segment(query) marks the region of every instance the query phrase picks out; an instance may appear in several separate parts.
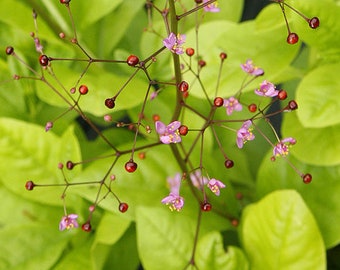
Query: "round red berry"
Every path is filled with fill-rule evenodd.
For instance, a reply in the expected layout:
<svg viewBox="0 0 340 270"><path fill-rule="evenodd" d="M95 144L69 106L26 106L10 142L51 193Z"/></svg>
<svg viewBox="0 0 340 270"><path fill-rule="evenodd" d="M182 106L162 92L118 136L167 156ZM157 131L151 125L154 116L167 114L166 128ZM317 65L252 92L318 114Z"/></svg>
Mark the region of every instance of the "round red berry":
<svg viewBox="0 0 340 270"><path fill-rule="evenodd" d="M27 181L25 185L25 188L28 190L33 190L34 186L35 188L35 183L34 185L33 181Z"/></svg>
<svg viewBox="0 0 340 270"><path fill-rule="evenodd" d="M180 135L184 136L187 135L188 131L188 127L184 125L182 125L179 127L179 131Z"/></svg>
<svg viewBox="0 0 340 270"><path fill-rule="evenodd" d="M287 43L292 44L296 44L298 42L299 38L297 34L295 33L290 33L287 38Z"/></svg>
<svg viewBox="0 0 340 270"><path fill-rule="evenodd" d="M224 102L224 99L220 97L216 97L214 100L214 104L216 107L220 107L223 106Z"/></svg>
<svg viewBox="0 0 340 270"><path fill-rule="evenodd" d="M68 170L72 170L73 169L75 164L71 161L67 161L66 163L66 167Z"/></svg>
<svg viewBox="0 0 340 270"><path fill-rule="evenodd" d="M86 232L90 232L92 229L90 222L87 222L82 225L82 230Z"/></svg>
<svg viewBox="0 0 340 270"><path fill-rule="evenodd" d="M7 48L6 46L6 54L8 55L12 55L14 52L14 48L12 46L8 46Z"/></svg>
<svg viewBox="0 0 340 270"><path fill-rule="evenodd" d="M114 108L115 106L115 99L113 98L109 98L105 100L105 106L110 109Z"/></svg>
<svg viewBox="0 0 340 270"><path fill-rule="evenodd" d="M253 113L257 111L257 105L253 103L249 105L248 106L248 110Z"/></svg>
<svg viewBox="0 0 340 270"><path fill-rule="evenodd" d="M306 174L304 174L302 178L303 178L303 182L306 184L309 184L312 180L312 175L308 173Z"/></svg>
<svg viewBox="0 0 340 270"><path fill-rule="evenodd" d="M72 0L60 0L60 3L65 4L70 4L68 3Z"/></svg>
<svg viewBox="0 0 340 270"><path fill-rule="evenodd" d="M132 173L136 171L137 167L137 163L136 163L132 160L131 160L125 163L125 170L130 173Z"/></svg>
<svg viewBox="0 0 340 270"><path fill-rule="evenodd" d="M227 58L227 54L225 52L221 52L220 55L221 60L225 60Z"/></svg>
<svg viewBox="0 0 340 270"><path fill-rule="evenodd" d="M154 122L159 121L160 120L160 116L156 114L155 113L152 117Z"/></svg>
<svg viewBox="0 0 340 270"><path fill-rule="evenodd" d="M205 202L201 204L201 210L207 212L208 212L212 209L212 205L208 202Z"/></svg>
<svg viewBox="0 0 340 270"><path fill-rule="evenodd" d="M284 90L280 90L278 93L278 98L281 100L285 100L287 97L287 92Z"/></svg>
<svg viewBox="0 0 340 270"><path fill-rule="evenodd" d="M178 86L178 88L181 92L185 92L188 91L189 87L189 85L186 81L182 81Z"/></svg>
<svg viewBox="0 0 340 270"><path fill-rule="evenodd" d="M130 55L127 59L127 61L126 61L129 66L135 66L139 63L139 59L138 57L134 55Z"/></svg>
<svg viewBox="0 0 340 270"><path fill-rule="evenodd" d="M41 66L47 66L49 64L49 60L48 56L44 55L40 55L39 60Z"/></svg>
<svg viewBox="0 0 340 270"><path fill-rule="evenodd" d="M123 213L127 211L129 206L128 205L127 203L121 202L119 205L119 211Z"/></svg>
<svg viewBox="0 0 340 270"><path fill-rule="evenodd" d="M79 87L79 91L81 95L84 95L88 93L88 87L86 85L82 85Z"/></svg>
<svg viewBox="0 0 340 270"><path fill-rule="evenodd" d="M226 162L224 164L227 169L231 168L235 165L234 164L233 160L228 159L224 161Z"/></svg>
<svg viewBox="0 0 340 270"><path fill-rule="evenodd" d="M195 51L193 48L187 48L186 50L186 54L191 57L192 56L194 55Z"/></svg>
<svg viewBox="0 0 340 270"><path fill-rule="evenodd" d="M315 29L319 27L320 22L318 18L319 17L314 17L308 20L309 26L313 29Z"/></svg>
<svg viewBox="0 0 340 270"><path fill-rule="evenodd" d="M232 219L231 222L232 226L237 227L239 225L239 221L236 219Z"/></svg>
<svg viewBox="0 0 340 270"><path fill-rule="evenodd" d="M198 63L198 64L202 69L205 65L206 67L206 61L202 60L199 60Z"/></svg>
<svg viewBox="0 0 340 270"><path fill-rule="evenodd" d="M291 100L290 102L289 100L288 106L290 110L296 110L298 107L298 105L295 100Z"/></svg>

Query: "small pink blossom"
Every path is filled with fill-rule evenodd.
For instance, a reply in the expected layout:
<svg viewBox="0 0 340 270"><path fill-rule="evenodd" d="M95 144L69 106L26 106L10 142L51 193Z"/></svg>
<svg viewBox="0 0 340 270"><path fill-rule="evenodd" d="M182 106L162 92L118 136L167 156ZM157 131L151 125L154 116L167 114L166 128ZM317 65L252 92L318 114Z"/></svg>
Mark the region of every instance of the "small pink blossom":
<svg viewBox="0 0 340 270"><path fill-rule="evenodd" d="M170 177L169 176L167 180L170 187L170 194L164 198L160 201L164 204L169 205L170 210L172 211L174 210L179 211L183 208L184 204L184 199L179 194L180 187L181 183L181 174L177 173L174 178Z"/></svg>
<svg viewBox="0 0 340 270"><path fill-rule="evenodd" d="M36 51L42 54L43 52L42 53L43 47L40 42L40 39L38 38L34 38L34 40Z"/></svg>
<svg viewBox="0 0 340 270"><path fill-rule="evenodd" d="M178 130L181 125L181 122L177 121L174 121L170 123L170 124L166 126L163 122L159 121L156 121L155 124L156 132L160 135L160 139L162 143L166 144L175 143L181 142L181 138L179 134L179 130Z"/></svg>
<svg viewBox="0 0 340 270"><path fill-rule="evenodd" d="M258 67L253 65L253 61L249 59L248 59L245 64L241 64L241 69L250 75L256 76L260 76L264 74L264 70Z"/></svg>
<svg viewBox="0 0 340 270"><path fill-rule="evenodd" d="M47 122L45 126L45 130L46 132L50 130L50 128L51 130L53 126L53 122L49 122L51 121Z"/></svg>
<svg viewBox="0 0 340 270"><path fill-rule="evenodd" d="M247 141L254 140L255 138L254 133L253 135L251 126L252 124L251 120L248 120L244 122L242 126L237 132L237 140L236 138L237 146L240 148L244 147L243 146Z"/></svg>
<svg viewBox="0 0 340 270"><path fill-rule="evenodd" d="M261 83L260 88L261 89L256 89L255 92L257 95L269 97L273 97L278 95L279 91L275 89L275 85L270 82L269 82L266 80L265 80Z"/></svg>
<svg viewBox="0 0 340 270"><path fill-rule="evenodd" d="M214 12L212 13L220 12L220 8L218 8L218 3L216 0L216 2L209 4L204 7L204 11L209 12ZM203 3L205 3L209 1L210 0L203 0Z"/></svg>
<svg viewBox="0 0 340 270"><path fill-rule="evenodd" d="M184 53L184 49L182 45L185 43L186 37L187 36L178 34L177 36L173 33L171 32L168 37L163 40L163 45L173 53L175 53L179 55Z"/></svg>
<svg viewBox="0 0 340 270"><path fill-rule="evenodd" d="M224 103L223 106L226 107L226 111L227 115L231 115L233 111L240 111L242 110L242 106L236 98L232 97L231 97L227 99L224 99Z"/></svg>
<svg viewBox="0 0 340 270"><path fill-rule="evenodd" d="M192 182L192 183L196 188L201 189L202 189L203 186L207 184L209 180L205 177L201 175L201 170L197 170L190 174L190 178Z"/></svg>
<svg viewBox="0 0 340 270"><path fill-rule="evenodd" d="M212 192L217 196L221 195L220 194L220 188L225 188L226 186L220 181L213 178L208 182L208 184L207 185Z"/></svg>
<svg viewBox="0 0 340 270"><path fill-rule="evenodd" d="M79 227L77 220L78 216L79 215L74 214L70 214L66 216L61 217L63 218L62 219L59 224L59 230L62 231L66 229L76 228Z"/></svg>
<svg viewBox="0 0 340 270"><path fill-rule="evenodd" d="M287 156L289 152L289 146L294 145L296 142L295 138L289 137L284 139L283 139L278 142L275 146L273 150L273 156Z"/></svg>
<svg viewBox="0 0 340 270"><path fill-rule="evenodd" d="M155 99L158 95L158 91L153 91L150 95L150 100L151 100Z"/></svg>

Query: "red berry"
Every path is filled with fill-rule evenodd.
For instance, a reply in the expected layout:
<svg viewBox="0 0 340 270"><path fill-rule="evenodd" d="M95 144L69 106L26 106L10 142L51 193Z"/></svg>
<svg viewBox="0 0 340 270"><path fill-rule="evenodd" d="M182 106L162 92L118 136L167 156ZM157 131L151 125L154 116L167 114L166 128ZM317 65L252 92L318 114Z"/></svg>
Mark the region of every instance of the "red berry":
<svg viewBox="0 0 340 270"><path fill-rule="evenodd" d="M249 111L254 113L254 111L255 113L257 109L257 105L253 103L249 105L248 104L248 109Z"/></svg>
<svg viewBox="0 0 340 270"><path fill-rule="evenodd" d="M86 232L90 232L92 228L90 222L89 221L85 223L82 225L82 230Z"/></svg>
<svg viewBox="0 0 340 270"><path fill-rule="evenodd" d="M184 125L182 125L179 127L179 131L180 135L184 136L187 135L188 131L188 127Z"/></svg>
<svg viewBox="0 0 340 270"><path fill-rule="evenodd" d="M224 99L220 97L216 97L214 100L214 104L216 107L220 107L223 106L224 102Z"/></svg>
<svg viewBox="0 0 340 270"><path fill-rule="evenodd" d="M28 190L33 190L34 186L35 188L35 183L34 185L33 181L27 181L25 185L25 188Z"/></svg>
<svg viewBox="0 0 340 270"><path fill-rule="evenodd" d="M131 161L126 162L125 166L125 170L130 173L132 173L136 171L137 167L137 162L136 164L133 160L129 160Z"/></svg>
<svg viewBox="0 0 340 270"><path fill-rule="evenodd" d="M138 156L141 160L145 159L146 155L146 153L144 152L140 152L139 151Z"/></svg>
<svg viewBox="0 0 340 270"><path fill-rule="evenodd" d="M289 100L288 106L290 110L296 110L298 107L298 105L295 100L291 100L290 102Z"/></svg>
<svg viewBox="0 0 340 270"><path fill-rule="evenodd" d="M88 87L85 85L81 85L79 88L79 90L80 94L84 95L88 93Z"/></svg>
<svg viewBox="0 0 340 270"><path fill-rule="evenodd" d="M201 68L205 66L206 66L206 62L204 60L200 60L199 59L198 64Z"/></svg>
<svg viewBox="0 0 340 270"><path fill-rule="evenodd" d="M41 66L47 66L49 64L49 60L48 56L44 55L42 55L39 57L39 61Z"/></svg>
<svg viewBox="0 0 340 270"><path fill-rule="evenodd" d="M187 48L186 50L186 54L191 57L192 56L194 55L195 51L193 48Z"/></svg>
<svg viewBox="0 0 340 270"><path fill-rule="evenodd" d="M287 38L287 43L292 44L294 44L298 42L299 38L297 34L295 33L290 33Z"/></svg>
<svg viewBox="0 0 340 270"><path fill-rule="evenodd" d="M109 98L105 100L105 106L109 108L110 109L114 108L115 106L115 99L113 98Z"/></svg>
<svg viewBox="0 0 340 270"><path fill-rule="evenodd" d="M14 52L14 48L10 46L6 47L6 54L8 55L12 55Z"/></svg>
<svg viewBox="0 0 340 270"><path fill-rule="evenodd" d="M123 213L127 211L129 206L128 205L127 203L121 202L119 205L119 211Z"/></svg>
<svg viewBox="0 0 340 270"><path fill-rule="evenodd" d="M68 3L72 0L60 0L60 3L63 4L70 4Z"/></svg>
<svg viewBox="0 0 340 270"><path fill-rule="evenodd" d="M278 98L281 100L285 100L287 97L287 92L284 90L280 90L278 93Z"/></svg>
<svg viewBox="0 0 340 270"><path fill-rule="evenodd" d="M233 167L234 166L234 162L232 160L228 159L224 161L226 162L224 163L226 168L228 169Z"/></svg>
<svg viewBox="0 0 340 270"><path fill-rule="evenodd" d="M231 222L232 226L237 227L239 225L239 221L236 219L232 219Z"/></svg>
<svg viewBox="0 0 340 270"><path fill-rule="evenodd" d="M160 116L156 114L155 113L152 117L154 122L159 121L160 120Z"/></svg>
<svg viewBox="0 0 340 270"><path fill-rule="evenodd" d="M66 163L66 167L68 170L72 170L75 164L71 161L67 161Z"/></svg>
<svg viewBox="0 0 340 270"><path fill-rule="evenodd" d="M309 184L312 180L312 175L308 173L306 174L305 174L302 176L303 180L303 181L305 184Z"/></svg>
<svg viewBox="0 0 340 270"><path fill-rule="evenodd" d="M206 202L205 202L201 204L201 210L207 212L208 212L212 209L212 205L210 203Z"/></svg>
<svg viewBox="0 0 340 270"><path fill-rule="evenodd" d="M318 28L320 23L318 18L316 17L314 17L308 20L309 26L313 29L314 29Z"/></svg>
<svg viewBox="0 0 340 270"><path fill-rule="evenodd" d="M203 0L195 0L196 3L199 4L203 2Z"/></svg>
<svg viewBox="0 0 340 270"><path fill-rule="evenodd" d="M227 58L227 54L223 52L221 52L220 55L220 57L222 61L226 59Z"/></svg>
<svg viewBox="0 0 340 270"><path fill-rule="evenodd" d="M185 92L188 91L189 87L189 85L186 81L182 81L178 86L178 88L181 92Z"/></svg>
<svg viewBox="0 0 340 270"><path fill-rule="evenodd" d="M189 92L187 91L188 92L183 92L183 96L182 94L183 98L187 98L189 96Z"/></svg>
<svg viewBox="0 0 340 270"><path fill-rule="evenodd" d="M139 63L139 59L138 57L134 55L130 55L127 59L127 61L126 61L129 66L135 66Z"/></svg>

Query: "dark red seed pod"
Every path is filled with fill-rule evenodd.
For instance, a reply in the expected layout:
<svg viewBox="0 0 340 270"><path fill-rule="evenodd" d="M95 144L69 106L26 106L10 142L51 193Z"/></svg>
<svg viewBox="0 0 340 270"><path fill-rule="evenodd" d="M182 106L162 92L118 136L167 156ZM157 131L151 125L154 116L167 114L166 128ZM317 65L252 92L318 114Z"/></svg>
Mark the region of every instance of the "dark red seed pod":
<svg viewBox="0 0 340 270"><path fill-rule="evenodd" d="M287 97L287 92L284 90L280 90L278 93L278 98L281 100L285 100Z"/></svg>
<svg viewBox="0 0 340 270"><path fill-rule="evenodd" d="M35 185L33 182L34 181L27 181L25 185L25 188L30 191L34 189Z"/></svg>
<svg viewBox="0 0 340 270"><path fill-rule="evenodd" d="M125 163L125 170L130 173L132 173L136 171L137 167L137 163L136 163L132 160L131 160Z"/></svg>
<svg viewBox="0 0 340 270"><path fill-rule="evenodd" d="M203 2L203 0L195 0L196 3L199 4Z"/></svg>
<svg viewBox="0 0 340 270"><path fill-rule="evenodd" d="M227 59L227 54L225 52L221 52L220 55L220 57L222 61L226 59Z"/></svg>
<svg viewBox="0 0 340 270"><path fill-rule="evenodd" d="M226 159L224 164L227 169L231 168L235 165L234 164L233 160L227 159Z"/></svg>
<svg viewBox="0 0 340 270"><path fill-rule="evenodd" d="M179 131L180 135L184 136L187 135L188 131L188 127L184 125L182 125L179 127Z"/></svg>
<svg viewBox="0 0 340 270"><path fill-rule="evenodd" d="M72 0L60 0L60 3L63 4L70 4L68 3Z"/></svg>
<svg viewBox="0 0 340 270"><path fill-rule="evenodd" d="M292 44L296 44L298 42L299 38L297 34L295 33L290 33L287 38L287 43Z"/></svg>
<svg viewBox="0 0 340 270"><path fill-rule="evenodd" d="M214 104L216 107L220 107L223 106L224 102L224 99L221 97L216 97L214 100Z"/></svg>
<svg viewBox="0 0 340 270"><path fill-rule="evenodd" d="M193 48L187 48L186 50L186 54L191 57L192 56L194 55L195 51Z"/></svg>
<svg viewBox="0 0 340 270"><path fill-rule="evenodd" d="M158 114L154 114L152 117L154 122L159 121L160 120L160 116Z"/></svg>
<svg viewBox="0 0 340 270"><path fill-rule="evenodd" d="M315 29L319 27L320 22L318 18L319 17L314 17L308 20L308 22L309 26L313 29Z"/></svg>
<svg viewBox="0 0 340 270"><path fill-rule="evenodd" d="M49 64L49 60L48 56L44 55L40 55L39 60L41 66L47 66Z"/></svg>
<svg viewBox="0 0 340 270"><path fill-rule="evenodd" d="M181 81L183 82L179 83L178 88L181 92L185 92L188 91L189 87L189 84L185 81Z"/></svg>
<svg viewBox="0 0 340 270"><path fill-rule="evenodd" d="M73 169L75 164L71 161L67 161L66 163L66 167L68 170L72 170Z"/></svg>
<svg viewBox="0 0 340 270"><path fill-rule="evenodd" d="M127 203L121 202L119 205L119 211L123 213L127 211L129 206L128 205Z"/></svg>
<svg viewBox="0 0 340 270"><path fill-rule="evenodd" d="M88 87L86 85L82 85L79 87L79 91L81 95L84 95L88 93Z"/></svg>
<svg viewBox="0 0 340 270"><path fill-rule="evenodd" d="M82 230L86 232L90 232L92 229L92 227L89 221L85 223L82 225Z"/></svg>
<svg viewBox="0 0 340 270"><path fill-rule="evenodd" d="M249 105L248 106L248 110L253 113L257 111L257 105L253 103Z"/></svg>
<svg viewBox="0 0 340 270"><path fill-rule="evenodd" d="M6 54L8 55L12 55L14 52L14 48L12 46L8 46L7 48L6 46Z"/></svg>
<svg viewBox="0 0 340 270"><path fill-rule="evenodd" d="M212 206L209 202L205 202L201 204L201 210L205 212L207 212L211 211L212 207Z"/></svg>
<svg viewBox="0 0 340 270"><path fill-rule="evenodd" d="M126 61L129 66L135 66L139 63L139 59L138 57L134 55L130 55L127 59L127 61Z"/></svg>
<svg viewBox="0 0 340 270"><path fill-rule="evenodd" d="M295 100L291 100L290 102L289 100L288 106L290 110L296 110L298 107L298 105Z"/></svg>
<svg viewBox="0 0 340 270"><path fill-rule="evenodd" d="M115 99L113 98L109 98L105 100L105 106L110 109L114 108L115 106Z"/></svg>
<svg viewBox="0 0 340 270"><path fill-rule="evenodd" d="M312 175L308 173L306 174L305 174L302 176L303 180L303 181L305 184L309 184L312 180Z"/></svg>
<svg viewBox="0 0 340 270"><path fill-rule="evenodd" d="M198 63L198 64L202 69L205 65L206 67L206 61L202 60L199 60Z"/></svg>

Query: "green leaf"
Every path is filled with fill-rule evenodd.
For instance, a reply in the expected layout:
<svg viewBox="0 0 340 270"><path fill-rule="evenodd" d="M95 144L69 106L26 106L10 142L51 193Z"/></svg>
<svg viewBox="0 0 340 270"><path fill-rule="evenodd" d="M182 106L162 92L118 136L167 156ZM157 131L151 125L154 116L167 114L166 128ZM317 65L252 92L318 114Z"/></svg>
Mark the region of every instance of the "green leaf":
<svg viewBox="0 0 340 270"><path fill-rule="evenodd" d="M322 166L332 166L340 164L340 142L339 138L340 130L340 124L323 128L305 128L300 122L294 112L289 114L285 116L283 123L282 130L284 137L294 137L297 141L296 145L292 148L292 154L300 160L306 163Z"/></svg>
<svg viewBox="0 0 340 270"><path fill-rule="evenodd" d="M57 231L57 227L46 226L34 224L29 225L21 225L5 228L0 231L0 240L2 244L0 250L0 269L10 269L17 270L22 269L29 270L44 269L48 270L55 264L65 248L67 244L67 234L63 233Z"/></svg>
<svg viewBox="0 0 340 270"><path fill-rule="evenodd" d="M168 209L164 209L153 207L138 207L136 214L137 236L139 255L144 268L151 270L164 269L164 265L166 265L168 269L183 269L189 261L191 253L196 221L188 216L185 215L184 212L172 212Z"/></svg>
<svg viewBox="0 0 340 270"><path fill-rule="evenodd" d="M318 228L313 216L301 197L296 191L290 190L276 191L265 197L257 203L246 207L244 211L241 227L241 233L243 245L252 269L326 269L325 247Z"/></svg>
<svg viewBox="0 0 340 270"><path fill-rule="evenodd" d="M330 64L321 66L313 70L305 76L299 85L297 91L296 100L299 106L297 114L302 125L307 128L319 128L332 126L340 123L340 118L337 116L340 108L340 100L336 97L339 93L340 85L338 72L340 68L340 63Z"/></svg>
<svg viewBox="0 0 340 270"><path fill-rule="evenodd" d="M225 249L224 251L222 237L220 233L216 232L210 232L202 237L199 241L197 247L197 251L195 255L195 261L199 269L220 270L224 269L229 270L245 270L249 269L249 265L245 256L241 249L232 246L228 246L226 251Z"/></svg>
<svg viewBox="0 0 340 270"><path fill-rule="evenodd" d="M300 162L291 155L288 160L297 168L304 173L310 173L313 178L312 182L308 185L304 184L302 180L293 168L289 164L286 160L279 158L273 163L269 161L271 153L268 153L267 157L263 162L259 170L257 181L257 196L260 198L273 191L279 189L296 189L301 195L311 211L312 211L321 231L325 245L328 249L340 243L340 232L337 225L340 223L340 207L338 194L340 193L340 173L339 166L328 167L306 165Z"/></svg>
<svg viewBox="0 0 340 270"><path fill-rule="evenodd" d="M76 161L80 160L80 153L78 144L71 127L65 132L62 138L58 137L51 131L46 133L43 127L8 118L0 118L0 131L2 135L0 142L0 155L6 158L6 162L2 162L0 166L1 180L6 187L13 192L27 199L49 205L61 205L62 201L60 197L62 193L62 188L54 187L47 187L41 188L37 187L31 191L25 191L25 185L26 181L31 180L36 184L59 184L63 183L63 179L58 168L58 163L70 160ZM80 167L78 166L73 170L68 172L66 176L71 178L79 172Z"/></svg>

